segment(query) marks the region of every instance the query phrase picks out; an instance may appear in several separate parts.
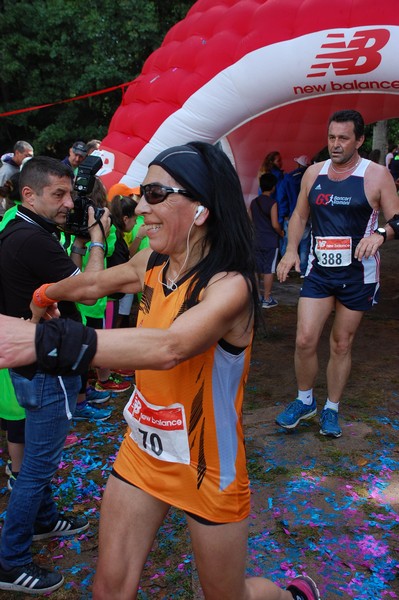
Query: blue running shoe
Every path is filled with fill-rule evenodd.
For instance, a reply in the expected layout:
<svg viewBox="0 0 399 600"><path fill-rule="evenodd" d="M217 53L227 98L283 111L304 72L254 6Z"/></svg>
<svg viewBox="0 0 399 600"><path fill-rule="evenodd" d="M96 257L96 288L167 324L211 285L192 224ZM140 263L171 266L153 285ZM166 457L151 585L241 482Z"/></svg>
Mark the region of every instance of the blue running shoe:
<svg viewBox="0 0 399 600"><path fill-rule="evenodd" d="M264 300L263 298L262 305L261 303L262 308L269 308L274 307L278 305L278 301L276 300L271 296L270 296L268 300Z"/></svg>
<svg viewBox="0 0 399 600"><path fill-rule="evenodd" d="M301 420L306 420L310 419L316 415L317 411L315 398L314 397L311 405L306 405L298 399L291 402L285 410L277 416L276 423L280 426L286 429L292 429L296 427Z"/></svg>
<svg viewBox="0 0 399 600"><path fill-rule="evenodd" d="M84 406L79 407L79 403L72 418L76 421L104 421L110 418L112 413L112 409L106 409L100 408L95 405L92 405L84 403Z"/></svg>
<svg viewBox="0 0 399 600"><path fill-rule="evenodd" d="M333 437L337 438L342 436L342 431L339 425L338 418L338 412L334 410L328 408L324 408L321 414L320 419L320 427L321 425L320 434L326 436Z"/></svg>
<svg viewBox="0 0 399 600"><path fill-rule="evenodd" d="M111 396L111 394L107 391L100 391L96 389L92 386L88 386L86 389L86 400L91 403L96 404L100 404L105 402L109 400Z"/></svg>

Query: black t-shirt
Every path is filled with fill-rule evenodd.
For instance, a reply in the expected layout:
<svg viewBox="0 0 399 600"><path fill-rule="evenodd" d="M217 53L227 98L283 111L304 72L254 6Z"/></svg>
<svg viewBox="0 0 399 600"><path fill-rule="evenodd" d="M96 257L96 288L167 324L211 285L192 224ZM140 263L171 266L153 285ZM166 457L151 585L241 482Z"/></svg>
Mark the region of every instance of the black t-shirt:
<svg viewBox="0 0 399 600"><path fill-rule="evenodd" d="M50 283L55 282L78 273L79 269L65 252L58 239L58 227L24 207L19 207L15 220L9 223L4 231L12 231L14 224L24 222L28 225L22 228L18 228L2 240L0 254L0 273L4 306L5 313L10 316L28 318L32 316L29 308L33 292L44 283ZM80 321L80 314L73 302L59 302L59 308L62 317ZM17 371L26 376L22 369ZM30 369L31 377L35 373Z"/></svg>
<svg viewBox="0 0 399 600"><path fill-rule="evenodd" d="M271 218L271 210L276 201L273 197L262 194L251 202L250 207L254 229L255 239L255 248L258 250L273 248L277 248L279 236L272 225Z"/></svg>
<svg viewBox="0 0 399 600"><path fill-rule="evenodd" d="M399 155L397 152L393 157L389 164L389 169L391 173L395 180L399 178Z"/></svg>
<svg viewBox="0 0 399 600"><path fill-rule="evenodd" d="M118 231L116 235L116 239L113 254L107 258L107 268L113 267L124 263L128 262L130 258L129 251L127 244L124 239L122 234Z"/></svg>

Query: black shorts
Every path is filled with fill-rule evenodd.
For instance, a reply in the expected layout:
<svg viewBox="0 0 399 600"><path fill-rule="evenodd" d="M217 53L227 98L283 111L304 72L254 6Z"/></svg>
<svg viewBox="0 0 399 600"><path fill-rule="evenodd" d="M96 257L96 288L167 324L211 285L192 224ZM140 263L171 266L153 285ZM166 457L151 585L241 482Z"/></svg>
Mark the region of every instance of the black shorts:
<svg viewBox="0 0 399 600"><path fill-rule="evenodd" d="M197 522L204 525L212 526L223 525L224 523L213 522L204 518L187 511L183 511L184 513L192 518ZM142 489L128 481L123 477L117 473L114 469L112 469L111 474L118 479L138 489Z"/></svg>
<svg viewBox="0 0 399 600"><path fill-rule="evenodd" d="M9 420L1 418L1 429L7 432L7 441L14 443L25 444L25 419L15 420Z"/></svg>
<svg viewBox="0 0 399 600"><path fill-rule="evenodd" d="M332 276L325 277L317 269L312 269L304 279L300 293L300 297L317 298L321 298L334 297L349 310L364 311L370 310L373 305L377 303L379 294L379 282L366 284L360 281L352 281L348 278L346 282L343 282L342 278L335 278Z"/></svg>
<svg viewBox="0 0 399 600"><path fill-rule="evenodd" d="M256 273L261 274L270 274L276 272L276 267L278 255L278 248L266 248L264 249L255 249Z"/></svg>

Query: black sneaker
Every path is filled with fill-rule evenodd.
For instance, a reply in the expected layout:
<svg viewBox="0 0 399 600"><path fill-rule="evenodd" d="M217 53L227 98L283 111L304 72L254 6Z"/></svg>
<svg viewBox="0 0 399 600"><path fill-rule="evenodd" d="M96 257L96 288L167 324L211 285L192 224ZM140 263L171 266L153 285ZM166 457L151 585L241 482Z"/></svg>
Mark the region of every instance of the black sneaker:
<svg viewBox="0 0 399 600"><path fill-rule="evenodd" d="M64 578L61 574L42 568L32 562L25 565L12 568L11 570L7 570L0 568L0 590L8 590L17 592L21 592L32 595L38 595L52 592L60 587L64 583Z"/></svg>
<svg viewBox="0 0 399 600"><path fill-rule="evenodd" d="M82 515L78 516L68 516L60 515L58 521L53 526L47 527L36 525L34 530L33 541L56 537L69 536L74 535L88 529L89 524L85 516Z"/></svg>

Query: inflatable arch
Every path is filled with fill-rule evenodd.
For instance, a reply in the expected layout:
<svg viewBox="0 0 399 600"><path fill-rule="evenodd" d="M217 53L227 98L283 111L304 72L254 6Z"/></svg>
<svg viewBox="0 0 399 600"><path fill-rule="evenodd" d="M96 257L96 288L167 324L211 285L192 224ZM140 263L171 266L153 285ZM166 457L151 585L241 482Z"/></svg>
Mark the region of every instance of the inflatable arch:
<svg viewBox="0 0 399 600"><path fill-rule="evenodd" d="M329 115L337 109L352 108L360 111L368 123L399 116L399 74L396 50L399 46L399 13L395 0L334 0L333 4L321 0L198 0L185 17L168 32L161 47L148 57L141 73L128 88L121 104L113 117L101 147L104 165L101 175L107 188L118 180L134 187L144 179L148 164L155 154L167 147L196 139L213 143L221 141L236 167L247 199L257 194L257 168L269 151L280 150L286 172L296 167L292 158L301 154L313 155L326 143L326 125Z"/></svg>

